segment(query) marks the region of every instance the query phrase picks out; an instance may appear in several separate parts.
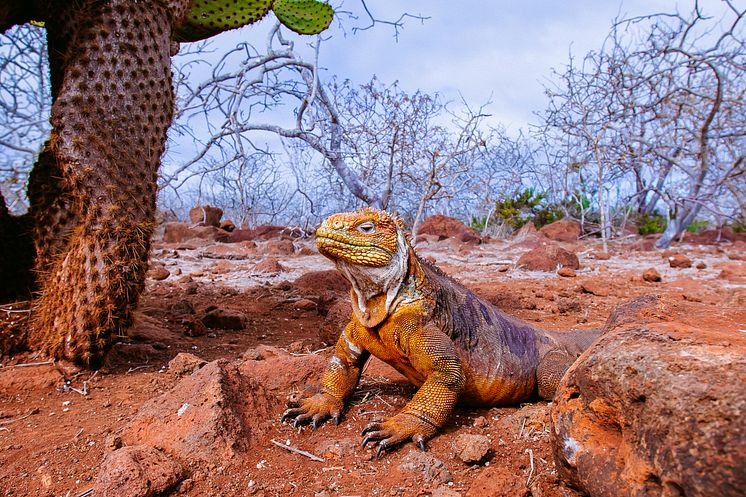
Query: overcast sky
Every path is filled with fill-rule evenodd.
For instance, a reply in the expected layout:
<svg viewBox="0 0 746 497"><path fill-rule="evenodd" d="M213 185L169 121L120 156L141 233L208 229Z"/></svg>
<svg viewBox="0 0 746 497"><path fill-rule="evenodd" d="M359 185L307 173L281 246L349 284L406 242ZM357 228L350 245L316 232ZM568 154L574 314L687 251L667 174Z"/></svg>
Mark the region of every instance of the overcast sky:
<svg viewBox="0 0 746 497"><path fill-rule="evenodd" d="M501 123L514 133L534 119L532 113L543 109L546 103L541 83L547 83L552 68L561 68L568 60L569 51L580 58L590 50L599 48L608 32L613 19L673 10L678 5L682 12L689 12L694 1L652 0L525 0L473 1L409 0L405 2L388 0L368 0L368 6L377 18L393 20L404 12L430 17L424 22L408 18L396 41L392 27L381 24L372 29L343 36L338 26L332 27L330 40L323 45L319 64L328 68L329 73L363 84L375 74L385 83L396 81L407 91L422 90L441 93L449 100L457 100L460 92L470 105L477 106L491 100L488 110L494 123ZM701 0L705 12L722 10L720 0ZM347 0L342 8L360 14L359 1ZM361 16L357 21L345 20L343 25L365 25L365 19Z"/></svg>

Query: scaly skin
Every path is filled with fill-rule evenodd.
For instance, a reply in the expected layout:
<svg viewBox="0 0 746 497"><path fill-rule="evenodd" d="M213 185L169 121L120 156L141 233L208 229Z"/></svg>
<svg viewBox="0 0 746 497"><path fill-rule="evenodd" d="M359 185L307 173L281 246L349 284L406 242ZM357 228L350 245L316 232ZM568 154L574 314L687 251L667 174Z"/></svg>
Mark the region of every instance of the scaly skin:
<svg viewBox="0 0 746 497"><path fill-rule="evenodd" d="M337 343L319 393L289 405L282 419L294 419L296 425L309 422L315 427L330 417L339 423L343 409L356 387L365 362L373 355L394 367L420 388L412 400L395 416L368 425L363 431L363 444L378 442L378 454L410 439L424 450L426 441L444 425L457 403L482 406L514 404L537 397L551 399L564 372L599 333L592 331L558 334L537 329L526 323L509 317L416 255L399 220L385 212L367 208L355 212L336 214L325 220L316 232L319 252L335 262L338 268L352 284L353 315Z"/></svg>

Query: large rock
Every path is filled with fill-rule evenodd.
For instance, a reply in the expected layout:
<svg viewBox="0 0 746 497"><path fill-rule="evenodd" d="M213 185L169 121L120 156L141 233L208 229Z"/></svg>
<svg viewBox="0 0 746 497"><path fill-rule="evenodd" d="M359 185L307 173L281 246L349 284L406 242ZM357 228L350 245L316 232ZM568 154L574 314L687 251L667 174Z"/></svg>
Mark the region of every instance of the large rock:
<svg viewBox="0 0 746 497"><path fill-rule="evenodd" d="M465 225L465 224L457 219L442 215L435 215L427 218L421 223L418 229L418 235L423 234L435 235L441 240L448 238L455 238L462 242L481 244L481 236L478 231Z"/></svg>
<svg viewBox="0 0 746 497"><path fill-rule="evenodd" d="M746 318L746 311L734 309L714 320L709 311L676 303L669 305L649 296L614 311L606 327L605 333L571 368L563 379L551 409L553 447L559 475L567 482L594 497L657 496L746 496L746 402L746 337L737 331Z"/></svg>
<svg viewBox="0 0 746 497"><path fill-rule="evenodd" d="M577 241L581 234L581 225L576 221L562 219L549 224L542 227L539 232L548 238L555 241L568 242Z"/></svg>
<svg viewBox="0 0 746 497"><path fill-rule="evenodd" d="M286 351L275 347L261 345L255 348L247 350L243 355L244 361L240 367L240 371L243 375L253 378L261 379L261 384L266 390L283 395L290 391L298 391L307 388L315 388L319 383L323 374L329 363L331 351L327 354L292 355Z"/></svg>
<svg viewBox="0 0 746 497"><path fill-rule="evenodd" d="M229 233L215 226L191 226L186 223L178 222L172 222L164 224L164 230L163 241L167 243L182 243L191 240L197 239L211 241L224 241L229 235Z"/></svg>
<svg viewBox="0 0 746 497"><path fill-rule="evenodd" d="M573 253L555 245L542 245L522 255L517 262L517 267L528 270L554 272L561 267L568 267L572 269L579 269L580 265L577 256Z"/></svg>
<svg viewBox="0 0 746 497"><path fill-rule="evenodd" d="M253 377L240 372L238 366L221 359L207 364L176 384L172 390L146 402L120 435L124 445L143 445L156 448L185 463L192 464L222 464L232 459L236 454L249 448L256 438L268 430L274 418L273 407L276 401L266 390L263 384Z"/></svg>
<svg viewBox="0 0 746 497"><path fill-rule="evenodd" d="M222 209L216 207L212 207L208 205L202 205L190 209L189 214L190 221L194 225L220 227L220 223L223 213Z"/></svg>
<svg viewBox="0 0 746 497"><path fill-rule="evenodd" d="M98 497L149 497L162 494L180 481L184 474L184 470L182 466L162 452L152 447L136 445L121 448L107 455L103 462L97 479L93 489L93 494Z"/></svg>

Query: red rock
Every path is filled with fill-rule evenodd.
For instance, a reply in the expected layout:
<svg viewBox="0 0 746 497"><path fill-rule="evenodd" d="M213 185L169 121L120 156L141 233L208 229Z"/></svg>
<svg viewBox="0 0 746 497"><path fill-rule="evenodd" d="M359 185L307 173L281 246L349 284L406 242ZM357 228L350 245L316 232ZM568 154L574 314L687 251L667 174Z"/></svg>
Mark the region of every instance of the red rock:
<svg viewBox="0 0 746 497"><path fill-rule="evenodd" d="M176 485L183 477L185 473L184 468L178 463L161 451L149 446L137 445L120 448L108 454L102 463L99 474L93 489L93 495L100 497L149 497L162 494Z"/></svg>
<svg viewBox="0 0 746 497"><path fill-rule="evenodd" d="M293 282L293 286L302 293L317 295L325 291L340 292L348 292L351 288L349 283L343 275L336 270L328 270L324 271L313 271L303 274Z"/></svg>
<svg viewBox="0 0 746 497"><path fill-rule="evenodd" d="M317 303L312 300L303 298L298 300L292 304L294 310L299 310L303 311L316 310L317 308Z"/></svg>
<svg viewBox="0 0 746 497"><path fill-rule="evenodd" d="M737 239L732 229L728 227L724 227L720 229L712 229L704 230L698 233L686 233L684 239L686 243L711 245L724 242L731 242Z"/></svg>
<svg viewBox="0 0 746 497"><path fill-rule="evenodd" d="M653 282L659 282L663 280L659 272L654 268L648 268L643 272L642 277L644 281Z"/></svg>
<svg viewBox="0 0 746 497"><path fill-rule="evenodd" d="M476 464L481 462L486 459L490 450L490 439L484 435L472 434L459 434L456 438L453 444L453 448L456 455L460 460L467 464Z"/></svg>
<svg viewBox="0 0 746 497"><path fill-rule="evenodd" d="M192 464L226 464L239 453L244 452L269 429L274 418L275 399L266 390L261 380L241 373L236 365L223 360L210 362L192 374L183 378L168 392L145 402L131 421L122 431L121 438L124 445L145 445L159 448L169 455Z"/></svg>
<svg viewBox="0 0 746 497"><path fill-rule="evenodd" d="M564 266L557 271L557 274L562 277L576 277L576 273L572 268Z"/></svg>
<svg viewBox="0 0 746 497"><path fill-rule="evenodd" d="M593 252L590 257L596 260L608 260L611 258L611 254L607 252Z"/></svg>
<svg viewBox="0 0 746 497"><path fill-rule="evenodd" d="M607 283L603 283L595 280L588 280L581 282L580 287L582 292L602 297L606 297L610 294L610 290Z"/></svg>
<svg viewBox="0 0 746 497"><path fill-rule="evenodd" d="M147 275L148 278L158 281L166 280L171 274L165 267L160 265L156 265L148 270Z"/></svg>
<svg viewBox="0 0 746 497"><path fill-rule="evenodd" d="M252 230L246 229L233 229L229 234L225 241L228 243L237 243L241 242L250 241L254 239L254 234Z"/></svg>
<svg viewBox="0 0 746 497"><path fill-rule="evenodd" d="M742 495L746 485L746 440L741 421L746 413L743 386L746 375L746 338L731 332L720 332L692 325L691 311L685 308L675 315L675 308L663 306L654 298L648 296L614 312L603 334L567 372L551 406L552 443L559 476L571 485L594 497L681 495L693 497ZM650 322L659 319L670 322Z"/></svg>
<svg viewBox="0 0 746 497"><path fill-rule="evenodd" d="M554 272L560 267L568 267L574 269L579 269L580 265L576 255L560 247L553 245L547 245L538 247L522 255L517 262L517 267L528 270L543 271Z"/></svg>
<svg viewBox="0 0 746 497"><path fill-rule="evenodd" d="M220 227L220 221L223 213L222 209L216 207L212 207L208 205L193 207L189 212L189 217L192 225Z"/></svg>
<svg viewBox="0 0 746 497"><path fill-rule="evenodd" d="M253 248L248 244L254 242L241 242L239 243L218 243L209 245L203 248L202 253L204 258L205 257L234 260L239 260L248 258L256 253L255 244Z"/></svg>
<svg viewBox="0 0 746 497"><path fill-rule="evenodd" d="M421 223L418 229L418 235L423 234L437 235L440 240L447 238L455 238L464 243L472 243L477 244L481 243L481 236L478 231L465 225L464 223L454 218L442 215L435 215L427 218Z"/></svg>
<svg viewBox="0 0 746 497"><path fill-rule="evenodd" d="M581 225L576 221L562 219L544 226L538 232L551 240L565 242L577 241L581 234Z"/></svg>
<svg viewBox="0 0 746 497"><path fill-rule="evenodd" d="M185 353L181 352L174 357L168 364L168 370L178 376L183 376L187 374L191 374L202 367L207 364L206 361L201 358L189 353Z"/></svg>
<svg viewBox="0 0 746 497"><path fill-rule="evenodd" d="M699 270L702 270L707 268L707 266L703 261L702 263L701 261L696 264L696 268Z"/></svg>
<svg viewBox="0 0 746 497"><path fill-rule="evenodd" d="M667 259L671 268L690 268L692 265L692 261L686 256L682 254L672 254Z"/></svg>
<svg viewBox="0 0 746 497"><path fill-rule="evenodd" d="M225 220L221 222L219 227L225 231L229 232L233 232L236 228L235 224L230 220Z"/></svg>
<svg viewBox="0 0 746 497"><path fill-rule="evenodd" d="M255 265L252 269L254 272L261 273L277 274L288 270L275 258L266 258L261 261Z"/></svg>
<svg viewBox="0 0 746 497"><path fill-rule="evenodd" d="M198 239L213 241L219 241L227 239L228 233L215 226L202 226L192 227L185 223L177 222L173 222L164 224L164 230L163 241L167 243L178 243L185 242L189 240Z"/></svg>
<svg viewBox="0 0 746 497"><path fill-rule="evenodd" d="M281 256L291 255L295 253L295 248L293 242L288 239L282 239L278 240L268 240L264 245L259 247L260 252L270 255Z"/></svg>
<svg viewBox="0 0 746 497"><path fill-rule="evenodd" d="M213 306L212 308L209 308L201 319L202 323L208 328L230 330L241 330L245 328L248 321L247 316L241 312L237 311Z"/></svg>
<svg viewBox="0 0 746 497"><path fill-rule="evenodd" d="M329 363L329 355L314 354L299 356L291 356L288 352L274 347L260 346L247 351L243 356L245 360L240 366L241 374L251 378L256 378L261 384L264 389L282 394L283 398L289 391L302 391L307 388L312 388L319 383ZM271 423L275 418L266 420Z"/></svg>

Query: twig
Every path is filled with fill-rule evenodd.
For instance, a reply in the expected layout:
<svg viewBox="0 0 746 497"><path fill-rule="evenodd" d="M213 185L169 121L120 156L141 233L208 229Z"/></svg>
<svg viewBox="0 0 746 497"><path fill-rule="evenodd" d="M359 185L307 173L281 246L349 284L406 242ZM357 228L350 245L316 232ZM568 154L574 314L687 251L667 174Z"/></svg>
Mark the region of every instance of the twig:
<svg viewBox="0 0 746 497"><path fill-rule="evenodd" d="M362 411L358 413L358 415L363 416L365 416L373 414L382 414L386 412L382 410L374 410L372 411Z"/></svg>
<svg viewBox="0 0 746 497"><path fill-rule="evenodd" d="M531 448L525 449L527 450L525 451L529 453L530 465L530 470L526 484L526 486L528 486L533 475L534 469L534 465L533 452Z"/></svg>
<svg viewBox="0 0 746 497"><path fill-rule="evenodd" d="M54 364L54 360L51 360L47 361L35 362L18 364L14 365L4 366L0 369L7 369L12 368L27 367L38 366L43 365Z"/></svg>
<svg viewBox="0 0 746 497"><path fill-rule="evenodd" d="M521 438L525 426L526 420L528 418L524 417L522 419L522 423L518 436L518 438Z"/></svg>
<svg viewBox="0 0 746 497"><path fill-rule="evenodd" d="M93 488L89 488L76 496L77 497L87 497L93 494Z"/></svg>
<svg viewBox="0 0 746 497"><path fill-rule="evenodd" d="M278 441L271 439L272 443L291 452L299 454L304 456L312 460L320 462L324 462L326 460L309 452L290 446Z"/></svg>
<svg viewBox="0 0 746 497"><path fill-rule="evenodd" d="M390 408L394 407L390 404L390 403L385 400L379 395L376 394L376 396L379 400L385 404Z"/></svg>
<svg viewBox="0 0 746 497"><path fill-rule="evenodd" d="M129 368L126 374L128 374L135 371L140 369L154 367L154 365L140 365L142 366L138 366Z"/></svg>
<svg viewBox="0 0 746 497"><path fill-rule="evenodd" d="M11 424L29 417L35 413L33 411L28 413L27 414L15 419L0 421L0 425L4 425Z"/></svg>

